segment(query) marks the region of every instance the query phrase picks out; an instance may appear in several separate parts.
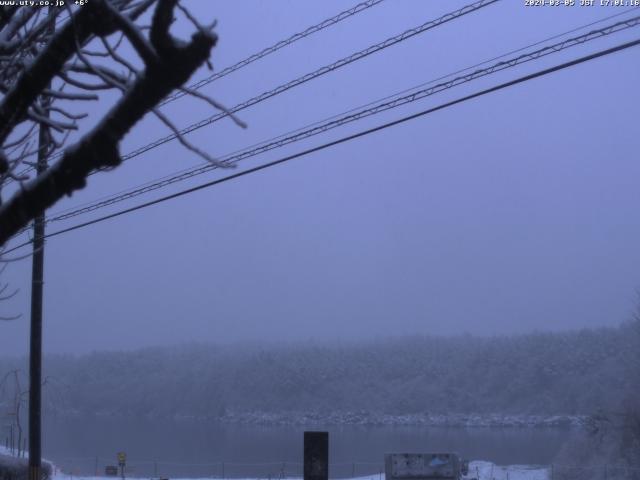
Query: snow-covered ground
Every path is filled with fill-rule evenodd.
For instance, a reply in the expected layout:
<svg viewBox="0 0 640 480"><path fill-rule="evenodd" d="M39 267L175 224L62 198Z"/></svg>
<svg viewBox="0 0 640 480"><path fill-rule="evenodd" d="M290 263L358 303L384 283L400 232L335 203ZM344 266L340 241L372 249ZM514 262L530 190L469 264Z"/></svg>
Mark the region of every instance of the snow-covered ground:
<svg viewBox="0 0 640 480"><path fill-rule="evenodd" d="M484 461L471 461L470 466L469 475L464 479L491 480L549 480L549 470L545 468L520 465L498 466L490 462ZM105 480L105 477L90 477L72 476L63 473L57 472L54 476L53 480ZM376 474L371 476L357 477L350 480L385 480L384 475ZM170 480L197 480L195 479L172 479ZM259 480L257 479L236 479L239 480Z"/></svg>
<svg viewBox="0 0 640 480"><path fill-rule="evenodd" d="M468 478L478 478L478 480L549 480L549 470L547 467L520 465L499 466L490 462L482 461L471 461L469 467L469 473Z"/></svg>
<svg viewBox="0 0 640 480"><path fill-rule="evenodd" d="M471 461L469 465L469 475L465 478L469 479L486 480L549 480L549 468L537 466L517 465L499 466L487 461ZM54 472L52 480L104 480L109 477L82 476L74 475L66 473L55 467L54 463L48 462L52 463ZM371 476L357 477L351 480L384 480L384 474L376 474ZM0 455L9 455L9 451L0 445ZM173 478L170 480L199 480L201 479ZM265 480L263 479L236 479L239 480ZM211 480L210 477L205 480Z"/></svg>

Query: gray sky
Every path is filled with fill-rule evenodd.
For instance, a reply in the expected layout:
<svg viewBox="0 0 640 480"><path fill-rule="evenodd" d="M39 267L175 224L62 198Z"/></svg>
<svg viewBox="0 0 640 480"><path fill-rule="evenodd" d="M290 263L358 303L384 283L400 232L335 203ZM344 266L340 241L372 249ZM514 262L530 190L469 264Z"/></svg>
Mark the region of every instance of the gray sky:
<svg viewBox="0 0 640 480"><path fill-rule="evenodd" d="M640 285L639 146L637 106L640 99L640 48L632 49L465 103L358 140L156 206L51 239L46 247L44 351L80 352L196 341L234 342L239 340L362 339L393 334L495 334L615 325L630 317ZM522 0L505 0L425 33L264 102L239 114L250 126L243 131L227 120L197 131L189 138L216 157L414 86L559 33L625 10L621 7L525 7ZM204 92L231 106L469 2L388 0L378 6L301 41L205 87ZM187 3L202 21L217 17L220 40L211 57L218 70L357 3L344 1L227 2L200 0ZM424 109L532 71L639 37L638 27L439 94L422 101L241 163L242 169ZM134 159L113 172L92 176L86 190L52 208L50 214L200 164L201 160L173 142ZM4 277L22 290L14 300L1 306L9 314L23 312L22 320L0 324L0 352L12 354L27 353L30 260L11 264ZM50 232L219 177L216 171L96 213L48 226ZM178 125L185 126L211 114L209 107L192 99L180 99L165 108ZM152 119L142 123L122 146L123 154L168 132ZM188 34L191 26L179 24L176 33Z"/></svg>

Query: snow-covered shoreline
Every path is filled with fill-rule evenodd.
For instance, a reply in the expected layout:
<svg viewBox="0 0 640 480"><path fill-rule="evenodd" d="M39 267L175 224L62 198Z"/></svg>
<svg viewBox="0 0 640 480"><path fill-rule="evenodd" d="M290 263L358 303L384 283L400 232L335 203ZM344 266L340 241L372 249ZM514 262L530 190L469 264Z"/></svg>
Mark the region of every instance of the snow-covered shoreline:
<svg viewBox="0 0 640 480"><path fill-rule="evenodd" d="M299 411L269 412L265 411L230 411L221 416L174 415L169 417L160 415L148 414L143 417L151 419L186 421L203 421L234 425L281 426L339 426L343 425L384 426L474 428L582 428L588 416L567 414L543 415L481 413L455 413L449 414L427 413L391 414L368 411L337 411L328 413ZM89 415L101 418L126 418L132 416L137 418L141 415L129 415L121 412L94 412ZM84 418L87 414L76 411L56 412L60 418Z"/></svg>
<svg viewBox="0 0 640 480"><path fill-rule="evenodd" d="M450 427L471 428L507 428L580 427L584 425L585 416L576 415L548 415L470 414L440 414L422 413L395 415L363 411L354 412L334 412L325 414L310 412L285 412L281 413L261 412L254 412L228 413L218 419L221 423L254 425L293 426L316 425L410 426Z"/></svg>

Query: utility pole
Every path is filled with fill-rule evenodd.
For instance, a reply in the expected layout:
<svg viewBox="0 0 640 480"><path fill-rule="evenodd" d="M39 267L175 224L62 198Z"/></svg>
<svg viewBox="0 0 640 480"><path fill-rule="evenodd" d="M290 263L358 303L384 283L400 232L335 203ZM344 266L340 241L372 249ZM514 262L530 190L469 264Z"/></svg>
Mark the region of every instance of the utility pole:
<svg viewBox="0 0 640 480"><path fill-rule="evenodd" d="M28 461L29 467L28 480L41 480L41 397L42 375L42 322L43 300L44 254L45 217L43 211L35 217L33 232L34 236L33 243L32 272L30 333L29 380L29 457ZM45 124L40 122L36 171L38 176L42 175L47 169L48 148L50 141L50 132ZM47 30L51 36L54 32L55 25L52 7L49 7L50 22ZM44 115L49 116L48 104L50 100L45 98L41 101L48 103L44 109Z"/></svg>
<svg viewBox="0 0 640 480"><path fill-rule="evenodd" d="M34 236L33 245L32 271L31 308L30 329L29 386L29 480L40 480L41 460L41 394L42 372L42 321L43 299L44 247L44 236L45 232L44 217L44 211L35 218L33 232ZM39 124L39 145L37 163L37 174L40 175L47 169L46 154L48 132L46 126Z"/></svg>
<svg viewBox="0 0 640 480"><path fill-rule="evenodd" d="M32 271L31 308L30 329L29 386L29 480L40 480L41 458L41 390L42 368L42 321L43 299L44 247L44 236L45 232L44 217L44 211L35 218L33 232L34 236L33 245ZM46 154L48 132L44 125L40 123L39 132L39 146L37 164L37 174L40 175L47 169Z"/></svg>

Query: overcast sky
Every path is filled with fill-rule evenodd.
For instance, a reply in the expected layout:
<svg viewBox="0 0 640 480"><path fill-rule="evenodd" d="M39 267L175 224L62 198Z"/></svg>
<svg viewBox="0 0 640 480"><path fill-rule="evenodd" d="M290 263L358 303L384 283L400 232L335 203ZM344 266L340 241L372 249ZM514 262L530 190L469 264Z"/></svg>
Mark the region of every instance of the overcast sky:
<svg viewBox="0 0 640 480"><path fill-rule="evenodd" d="M398 126L239 179L48 240L45 256L44 352L81 352L199 341L210 342L359 339L401 334L501 334L617 325L632 315L640 285L639 152L640 48L636 47L443 110ZM523 0L503 0L276 96L238 114L249 126L245 131L226 120L192 133L190 140L217 157L622 11L623 7L526 7ZM311 36L205 87L202 91L231 106L470 2L388 0ZM186 3L200 20L218 19L219 43L211 55L216 71L358 3L354 1L193 1ZM425 109L478 90L640 36L640 28L634 28L447 91L418 102L240 163L240 170ZM92 176L85 191L51 208L50 214L201 164L201 160L173 141L133 159L115 171ZM21 292L0 306L3 313L24 315L19 320L0 324L0 351L14 355L28 352L30 259L11 264L3 277ZM226 175L218 171L64 222L47 225L50 232ZM212 115L209 105L185 97L163 108L180 127ZM168 130L150 119L139 125L121 146L124 153L166 134ZM571 34L576 35L640 13L636 11ZM187 36L193 27L181 21L174 33ZM112 97L105 97L94 113L108 107ZM211 74L202 69L193 80Z"/></svg>

